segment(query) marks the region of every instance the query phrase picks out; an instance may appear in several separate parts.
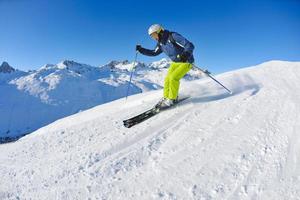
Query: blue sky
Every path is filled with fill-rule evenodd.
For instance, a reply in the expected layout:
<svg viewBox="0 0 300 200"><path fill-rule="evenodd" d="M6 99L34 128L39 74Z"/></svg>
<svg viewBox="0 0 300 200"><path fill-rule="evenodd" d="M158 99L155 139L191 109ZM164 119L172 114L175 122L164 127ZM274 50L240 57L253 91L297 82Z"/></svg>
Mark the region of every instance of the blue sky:
<svg viewBox="0 0 300 200"><path fill-rule="evenodd" d="M112 0L108 1L84 0L0 0L0 62L6 60L13 66L21 70L36 69L47 63L55 64L65 59L69 59L97 66L104 64L112 60L133 60L135 44L139 43L148 48L153 48L156 44L147 34L148 27L154 23L160 23L167 29L181 33L194 43L196 63L217 73L257 64L270 60L279 60L300 61L300 0L294 0L223 0L192 1L188 0L156 1L128 0L120 1ZM166 56L148 57L139 55L138 60L146 62L154 61Z"/></svg>

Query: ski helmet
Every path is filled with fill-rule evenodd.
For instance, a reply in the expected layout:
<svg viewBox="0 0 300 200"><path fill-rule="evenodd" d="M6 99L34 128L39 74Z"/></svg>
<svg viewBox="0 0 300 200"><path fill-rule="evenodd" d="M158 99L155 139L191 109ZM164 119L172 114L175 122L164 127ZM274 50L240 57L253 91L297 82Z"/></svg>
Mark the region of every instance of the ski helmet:
<svg viewBox="0 0 300 200"><path fill-rule="evenodd" d="M148 30L148 34L150 35L155 32L158 33L159 33L159 32L164 30L162 26L158 24L154 24L150 26Z"/></svg>

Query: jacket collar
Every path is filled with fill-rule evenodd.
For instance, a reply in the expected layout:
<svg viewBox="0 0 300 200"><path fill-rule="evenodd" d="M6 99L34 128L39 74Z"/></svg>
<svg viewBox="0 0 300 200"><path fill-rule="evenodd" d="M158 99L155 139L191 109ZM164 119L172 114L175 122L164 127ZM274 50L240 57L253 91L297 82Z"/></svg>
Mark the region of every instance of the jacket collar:
<svg viewBox="0 0 300 200"><path fill-rule="evenodd" d="M166 44L168 40L169 36L169 32L170 33L168 30L164 30L160 36L159 37L159 43Z"/></svg>

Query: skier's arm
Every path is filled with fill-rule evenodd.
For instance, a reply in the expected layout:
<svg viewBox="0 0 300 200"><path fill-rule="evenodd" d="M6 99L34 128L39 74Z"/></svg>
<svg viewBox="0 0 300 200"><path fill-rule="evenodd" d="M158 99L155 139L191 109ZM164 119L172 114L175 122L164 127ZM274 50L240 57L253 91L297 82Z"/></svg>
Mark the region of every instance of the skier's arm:
<svg viewBox="0 0 300 200"><path fill-rule="evenodd" d="M176 43L177 44L183 48L184 48L184 52L188 52L191 55L192 54L194 49L194 45L189 41L185 38L179 34L175 32L174 33L173 31L172 36Z"/></svg>
<svg viewBox="0 0 300 200"><path fill-rule="evenodd" d="M139 45L137 45L137 52L138 50L141 54L149 56L156 56L162 53L162 51L159 44L157 44L156 48L153 50L146 49L142 47Z"/></svg>

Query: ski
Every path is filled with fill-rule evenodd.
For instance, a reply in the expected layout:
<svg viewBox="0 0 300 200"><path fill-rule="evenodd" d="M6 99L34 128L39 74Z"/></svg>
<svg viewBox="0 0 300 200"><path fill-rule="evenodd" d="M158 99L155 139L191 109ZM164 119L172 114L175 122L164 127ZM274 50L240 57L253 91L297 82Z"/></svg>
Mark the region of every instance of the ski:
<svg viewBox="0 0 300 200"><path fill-rule="evenodd" d="M129 128L146 120L154 116L160 112L166 110L167 110L174 107L174 106L187 99L191 97L185 97L180 99L172 106L164 109L160 109L155 107L148 110L138 115L133 117L126 120L123 120L123 125L127 128Z"/></svg>
<svg viewBox="0 0 300 200"><path fill-rule="evenodd" d="M159 112L160 112L159 109L156 108L152 108L134 117L123 121L124 126L128 128L129 128L150 118L155 115Z"/></svg>

